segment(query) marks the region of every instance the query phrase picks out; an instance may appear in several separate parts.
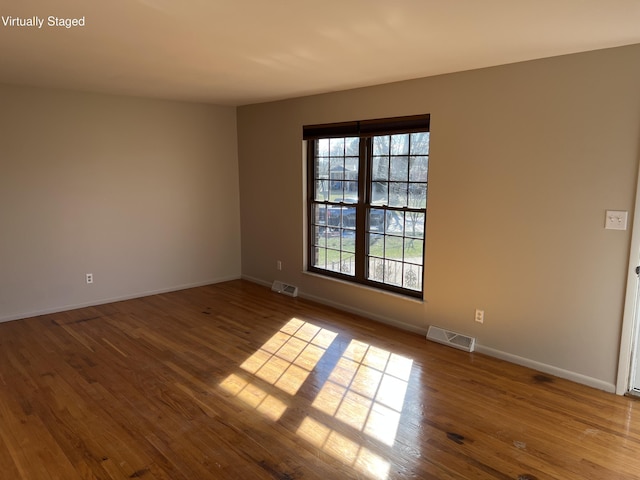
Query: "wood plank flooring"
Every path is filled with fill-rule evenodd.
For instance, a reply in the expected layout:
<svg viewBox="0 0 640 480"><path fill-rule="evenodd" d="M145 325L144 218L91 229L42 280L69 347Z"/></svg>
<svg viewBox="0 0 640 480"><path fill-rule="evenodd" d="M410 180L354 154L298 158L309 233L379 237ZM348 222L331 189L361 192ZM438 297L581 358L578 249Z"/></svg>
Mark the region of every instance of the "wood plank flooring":
<svg viewBox="0 0 640 480"><path fill-rule="evenodd" d="M419 336L303 300L281 296L253 283L234 281L221 284L0 324L0 477L8 479L156 479L169 480L246 479L308 480L317 479L560 479L640 479L640 403L477 354L469 354L429 342Z"/></svg>

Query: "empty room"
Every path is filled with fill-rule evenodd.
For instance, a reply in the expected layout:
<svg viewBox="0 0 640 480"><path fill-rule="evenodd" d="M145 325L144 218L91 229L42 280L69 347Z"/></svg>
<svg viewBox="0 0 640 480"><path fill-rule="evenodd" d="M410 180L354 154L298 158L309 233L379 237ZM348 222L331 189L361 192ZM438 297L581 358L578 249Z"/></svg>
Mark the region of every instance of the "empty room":
<svg viewBox="0 0 640 480"><path fill-rule="evenodd" d="M350 0L341 2L114 0L110 2L8 0L0 10L0 478L23 480L394 479L640 479L640 226L640 4L634 0L572 0L460 2Z"/></svg>

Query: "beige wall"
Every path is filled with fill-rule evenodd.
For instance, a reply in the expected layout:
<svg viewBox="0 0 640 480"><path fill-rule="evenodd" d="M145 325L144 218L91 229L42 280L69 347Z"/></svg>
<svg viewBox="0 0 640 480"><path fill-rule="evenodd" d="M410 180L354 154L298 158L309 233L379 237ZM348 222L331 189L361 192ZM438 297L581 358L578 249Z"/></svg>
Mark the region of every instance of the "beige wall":
<svg viewBox="0 0 640 480"><path fill-rule="evenodd" d="M240 277L239 190L235 109L194 104L7 86L0 86L0 321L43 312ZM95 283L87 286L84 279L87 272L94 273Z"/></svg>
<svg viewBox="0 0 640 480"><path fill-rule="evenodd" d="M604 230L605 209L633 210L637 175L640 122L640 46L631 46L416 80L325 95L242 107L238 111L243 276L263 283L278 279L298 285L303 294L421 332L431 323L476 336L481 350L610 390L615 382L631 231ZM302 125L413 114L430 113L432 126L424 304L304 274ZM473 322L475 308L485 309L485 325ZM283 272L275 271L278 258L283 262Z"/></svg>

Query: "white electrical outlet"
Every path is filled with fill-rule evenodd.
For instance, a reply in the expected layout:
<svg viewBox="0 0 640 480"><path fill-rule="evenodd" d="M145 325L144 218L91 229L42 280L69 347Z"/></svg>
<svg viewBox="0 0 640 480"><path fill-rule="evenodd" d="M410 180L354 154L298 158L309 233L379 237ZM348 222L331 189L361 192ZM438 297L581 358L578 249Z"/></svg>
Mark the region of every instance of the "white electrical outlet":
<svg viewBox="0 0 640 480"><path fill-rule="evenodd" d="M281 260L277 260L276 266L278 271L281 271L282 269L282 264Z"/></svg>
<svg viewBox="0 0 640 480"><path fill-rule="evenodd" d="M88 284L92 284L93 282L93 274L91 273L87 273L86 276L86 283Z"/></svg>
<svg viewBox="0 0 640 480"><path fill-rule="evenodd" d="M476 309L475 312L475 321L479 323L483 323L484 321L484 310Z"/></svg>

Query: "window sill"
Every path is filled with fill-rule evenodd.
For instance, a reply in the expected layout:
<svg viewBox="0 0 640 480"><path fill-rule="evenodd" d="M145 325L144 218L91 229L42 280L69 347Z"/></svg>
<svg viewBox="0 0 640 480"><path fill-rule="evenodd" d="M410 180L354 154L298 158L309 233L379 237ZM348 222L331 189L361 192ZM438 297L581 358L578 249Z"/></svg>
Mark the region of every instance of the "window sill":
<svg viewBox="0 0 640 480"><path fill-rule="evenodd" d="M307 271L301 272L305 275L319 279L325 280L331 282L364 290L381 295L390 296L396 299L406 301L417 304L423 304L427 303L426 300L408 296L397 293L384 290L353 282L351 282Z"/></svg>

